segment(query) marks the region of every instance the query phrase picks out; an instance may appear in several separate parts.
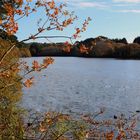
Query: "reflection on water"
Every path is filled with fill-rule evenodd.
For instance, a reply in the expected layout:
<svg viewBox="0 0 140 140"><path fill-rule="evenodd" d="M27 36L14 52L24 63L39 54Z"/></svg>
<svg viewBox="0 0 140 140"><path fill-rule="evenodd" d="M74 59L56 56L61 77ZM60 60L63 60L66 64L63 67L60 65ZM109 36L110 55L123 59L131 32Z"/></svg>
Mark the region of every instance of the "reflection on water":
<svg viewBox="0 0 140 140"><path fill-rule="evenodd" d="M30 89L23 88L24 95L23 96L22 104L25 108L32 109L43 112L45 111L52 110L69 113L75 114L82 113L91 113L97 111L101 107L106 107L109 115L120 112L124 113L133 112L140 109L140 62L135 60L126 60L104 59L95 59L67 57L55 57L55 63L45 70L41 72L31 74L34 75L36 80L34 85ZM43 58L25 58L24 61L27 61L30 65L33 60L36 59L41 62Z"/></svg>

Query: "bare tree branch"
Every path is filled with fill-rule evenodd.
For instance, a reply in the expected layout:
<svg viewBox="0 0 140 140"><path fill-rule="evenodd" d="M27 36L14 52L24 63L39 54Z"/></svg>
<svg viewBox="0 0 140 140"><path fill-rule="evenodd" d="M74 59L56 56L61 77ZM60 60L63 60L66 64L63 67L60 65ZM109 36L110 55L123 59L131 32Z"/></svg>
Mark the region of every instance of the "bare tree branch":
<svg viewBox="0 0 140 140"><path fill-rule="evenodd" d="M0 60L0 66L2 62L5 58L12 50L15 46L15 44L9 48L3 55Z"/></svg>

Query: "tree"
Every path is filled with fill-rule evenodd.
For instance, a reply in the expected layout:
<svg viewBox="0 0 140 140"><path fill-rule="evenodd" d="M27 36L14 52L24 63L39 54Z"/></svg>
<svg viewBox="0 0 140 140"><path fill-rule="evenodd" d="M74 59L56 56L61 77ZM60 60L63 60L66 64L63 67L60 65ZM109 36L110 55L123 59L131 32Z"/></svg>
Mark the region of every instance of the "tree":
<svg viewBox="0 0 140 140"><path fill-rule="evenodd" d="M24 3L23 2L22 0L1 0L0 3L0 16L1 20L6 20L8 12L7 11L6 5L8 5L12 8L15 9L13 8L17 8Z"/></svg>
<svg viewBox="0 0 140 140"><path fill-rule="evenodd" d="M140 36L138 37L136 37L133 42L134 43L136 43L140 44Z"/></svg>
<svg viewBox="0 0 140 140"><path fill-rule="evenodd" d="M90 19L85 20L81 28L76 28L74 34L70 36L41 36L42 32L53 30L63 31L63 29L67 27L74 22L77 18L72 11L71 13L65 9L66 5L64 4L58 4L53 0L47 1L41 0L37 0L34 5L31 5L32 1L30 0L26 0L26 2L22 0L2 0L0 3L0 26L1 30L0 37L0 81L0 98L1 102L0 107L1 114L0 131L1 129L0 139L15 139L19 140L24 138L25 132L23 117L23 112L20 107L16 106L21 99L22 95L21 88L23 85L28 88L32 85L34 78L32 77L24 80L25 76L34 71L40 71L47 68L51 64L55 61L51 58L45 58L41 65L36 61L32 61L32 66L30 67L24 62L19 62L19 56L18 52L17 43L20 43L30 40L34 40L38 38L45 38L47 39L52 38L56 38L60 37L69 39L70 41L77 38L81 32L85 31L87 26ZM17 42L15 35L19 28L18 25L18 21L36 12L39 8L43 8L46 15L46 17L43 24L39 25L37 33L34 34L23 40L19 42ZM66 42L66 50L70 51L71 47L70 43ZM20 69L25 72L21 77L19 74ZM64 115L59 115L62 116Z"/></svg>

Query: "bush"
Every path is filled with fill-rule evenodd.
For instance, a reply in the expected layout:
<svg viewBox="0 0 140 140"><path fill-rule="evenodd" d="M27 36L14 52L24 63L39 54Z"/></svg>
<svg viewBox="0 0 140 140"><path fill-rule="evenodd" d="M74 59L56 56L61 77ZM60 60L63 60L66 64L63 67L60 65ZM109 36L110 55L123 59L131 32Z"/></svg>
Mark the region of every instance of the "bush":
<svg viewBox="0 0 140 140"><path fill-rule="evenodd" d="M18 60L19 52L17 48L15 48L10 52L12 53L8 54L1 64L1 67L0 72L1 70L0 77L0 139L3 140L18 139L18 140L22 139L23 135L23 128L21 115L23 113L21 109L17 107L17 103L18 104L20 100L22 95L21 88L21 84L20 82L16 82L15 79L20 79L20 77L18 74L18 66L17 64ZM4 40L0 38L0 56L1 58L6 51L12 46L11 42L7 41Z"/></svg>

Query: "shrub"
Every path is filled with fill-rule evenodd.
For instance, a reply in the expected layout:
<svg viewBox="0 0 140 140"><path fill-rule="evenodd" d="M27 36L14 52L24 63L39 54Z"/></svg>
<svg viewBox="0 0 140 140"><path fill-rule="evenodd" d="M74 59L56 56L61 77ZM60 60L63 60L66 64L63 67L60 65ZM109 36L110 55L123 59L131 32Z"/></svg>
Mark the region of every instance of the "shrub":
<svg viewBox="0 0 140 140"><path fill-rule="evenodd" d="M22 95L21 91L22 85L21 87L21 82L16 82L15 79L19 79L20 77L18 73L18 63L16 63L20 60L18 59L19 55L19 52L17 48L14 48L6 57L1 64L0 75L0 139L4 140L17 139L22 139L23 135L23 124L21 116L23 115L22 109L17 106L20 100ZM0 38L0 56L1 56L11 47L12 43L9 41L4 40Z"/></svg>

